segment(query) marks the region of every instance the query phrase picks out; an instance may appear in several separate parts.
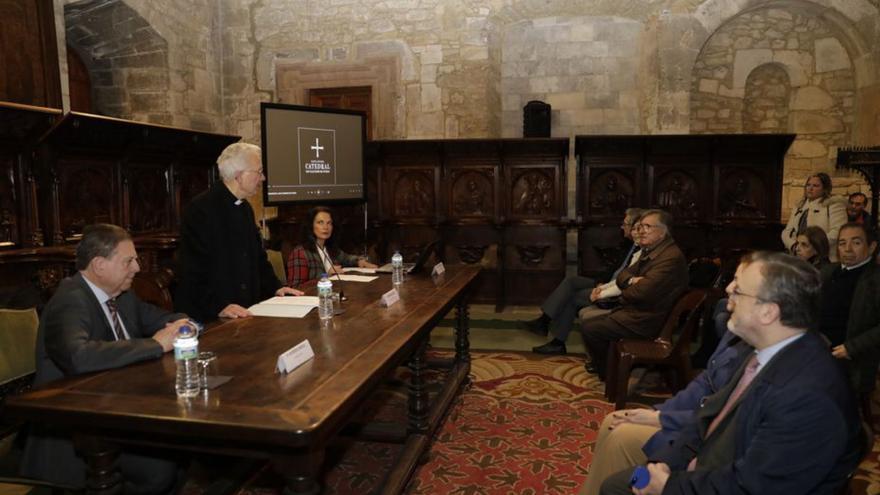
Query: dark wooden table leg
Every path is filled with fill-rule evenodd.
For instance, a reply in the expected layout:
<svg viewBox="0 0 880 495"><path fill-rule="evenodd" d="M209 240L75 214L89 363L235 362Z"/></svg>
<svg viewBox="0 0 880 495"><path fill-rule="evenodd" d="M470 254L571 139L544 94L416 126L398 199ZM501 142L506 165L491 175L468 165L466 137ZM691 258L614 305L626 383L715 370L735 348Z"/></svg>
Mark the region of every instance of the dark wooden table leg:
<svg viewBox="0 0 880 495"><path fill-rule="evenodd" d="M313 449L297 455L276 457L272 459L272 465L276 472L287 481L282 495L316 495L322 492L318 478L321 472L324 456L324 449Z"/></svg>
<svg viewBox="0 0 880 495"><path fill-rule="evenodd" d="M455 361L461 363L470 363L471 359L470 355L469 332L469 306L466 301L466 297L462 297L456 305L456 314L454 327L455 335Z"/></svg>
<svg viewBox="0 0 880 495"><path fill-rule="evenodd" d="M427 344L427 339L422 339L409 361L408 365L411 375L408 390L408 423L410 433L421 433L427 430L428 424L429 398L427 390L424 380L424 374L426 367L426 361L425 356Z"/></svg>
<svg viewBox="0 0 880 495"><path fill-rule="evenodd" d="M89 494L104 495L119 494L123 492L123 479L118 467L118 459L120 450L118 446L96 437L77 434L74 438L75 448L84 455L87 465L86 492Z"/></svg>

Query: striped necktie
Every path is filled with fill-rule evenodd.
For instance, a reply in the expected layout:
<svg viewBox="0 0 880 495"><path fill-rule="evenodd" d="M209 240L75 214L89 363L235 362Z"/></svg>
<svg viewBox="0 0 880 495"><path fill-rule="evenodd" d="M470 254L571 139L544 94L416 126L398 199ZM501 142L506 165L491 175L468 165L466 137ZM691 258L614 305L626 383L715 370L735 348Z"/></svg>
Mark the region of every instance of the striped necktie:
<svg viewBox="0 0 880 495"><path fill-rule="evenodd" d="M126 338L120 321L118 311L118 307L115 298L111 298L106 301L106 304L110 312L112 324L112 329L116 340L125 340Z"/></svg>

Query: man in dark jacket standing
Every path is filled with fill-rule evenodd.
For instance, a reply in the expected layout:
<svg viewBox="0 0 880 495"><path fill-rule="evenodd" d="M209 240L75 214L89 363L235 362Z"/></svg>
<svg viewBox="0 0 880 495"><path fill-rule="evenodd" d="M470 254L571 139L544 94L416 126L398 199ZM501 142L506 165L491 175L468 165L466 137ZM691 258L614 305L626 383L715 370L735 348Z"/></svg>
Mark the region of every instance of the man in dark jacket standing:
<svg viewBox="0 0 880 495"><path fill-rule="evenodd" d="M222 182L195 198L183 214L177 271L179 282L175 297L175 308L198 320L209 321L221 317L234 318L251 316L248 307L274 295L302 295L300 291L287 287L283 287L275 275L263 247L252 209L246 198L256 194L265 178L262 171L260 147L245 143L233 143L222 152L217 162Z"/></svg>
<svg viewBox="0 0 880 495"><path fill-rule="evenodd" d="M840 264L826 266L822 272L823 284L820 329L831 342L833 356L847 361L851 381L856 391L862 398L869 397L875 386L877 369L880 362L880 277L880 268L873 261L877 245L873 231L864 224L850 223L841 227L838 242L838 255Z"/></svg>

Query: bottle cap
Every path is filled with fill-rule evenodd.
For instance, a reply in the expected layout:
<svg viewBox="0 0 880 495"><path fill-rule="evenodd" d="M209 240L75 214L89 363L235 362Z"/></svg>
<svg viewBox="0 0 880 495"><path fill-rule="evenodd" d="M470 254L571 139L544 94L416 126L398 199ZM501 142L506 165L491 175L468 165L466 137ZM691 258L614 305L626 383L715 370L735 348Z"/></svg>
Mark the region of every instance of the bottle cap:
<svg viewBox="0 0 880 495"><path fill-rule="evenodd" d="M646 487L650 482L650 473L645 466L637 466L634 470L632 476L630 480L630 486L637 489L642 489Z"/></svg>

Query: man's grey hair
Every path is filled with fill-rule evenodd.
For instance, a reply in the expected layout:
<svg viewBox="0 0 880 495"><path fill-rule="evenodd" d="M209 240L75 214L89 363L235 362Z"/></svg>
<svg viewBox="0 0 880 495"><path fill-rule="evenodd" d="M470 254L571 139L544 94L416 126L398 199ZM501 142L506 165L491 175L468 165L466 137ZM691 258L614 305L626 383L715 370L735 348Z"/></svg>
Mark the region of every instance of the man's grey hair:
<svg viewBox="0 0 880 495"><path fill-rule="evenodd" d="M745 266L754 263L760 263L760 269L763 279L761 287L756 295L761 301L774 303L779 307L781 323L791 328L805 329L815 328L819 315L821 288L820 274L813 265L795 256L778 252L758 251L745 255L741 262Z"/></svg>
<svg viewBox="0 0 880 495"><path fill-rule="evenodd" d="M645 211L641 208L632 207L625 210L625 217L628 217L634 222L642 216Z"/></svg>
<svg viewBox="0 0 880 495"><path fill-rule="evenodd" d="M87 269L92 259L98 257L111 258L119 243L124 241L131 240L130 234L124 229L118 226L110 224L93 224L84 228L82 237L76 248L76 269L80 271Z"/></svg>
<svg viewBox="0 0 880 495"><path fill-rule="evenodd" d="M247 157L253 153L259 158L261 155L261 147L249 143L239 142L230 145L225 148L217 160L218 169L222 179L226 181L234 180L238 173L247 169Z"/></svg>
<svg viewBox="0 0 880 495"><path fill-rule="evenodd" d="M674 220L672 214L664 210L658 209L650 209L642 211L641 219L643 219L649 215L657 215L659 224L663 227L664 231L667 236L671 233L671 228L672 230Z"/></svg>

